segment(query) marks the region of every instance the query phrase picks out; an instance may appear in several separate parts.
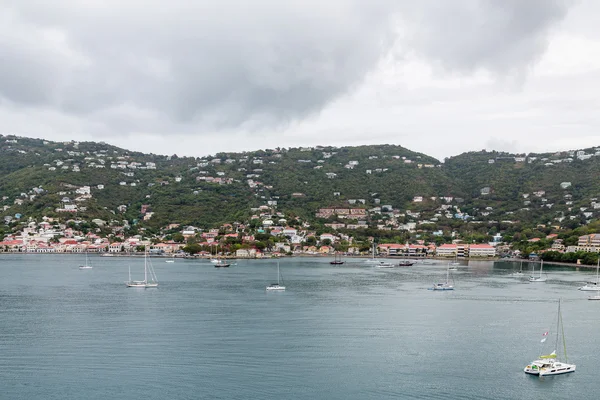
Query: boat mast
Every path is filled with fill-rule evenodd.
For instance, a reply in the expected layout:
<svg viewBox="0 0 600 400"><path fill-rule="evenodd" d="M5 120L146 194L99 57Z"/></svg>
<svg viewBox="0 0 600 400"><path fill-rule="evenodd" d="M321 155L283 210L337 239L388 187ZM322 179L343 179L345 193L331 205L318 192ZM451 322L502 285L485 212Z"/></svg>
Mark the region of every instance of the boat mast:
<svg viewBox="0 0 600 400"><path fill-rule="evenodd" d="M563 343L564 357L565 355L565 362L568 363L567 353L566 346L566 341L564 333L564 326L562 320L562 314L560 308L560 306L561 302L559 297L559 307L558 318L558 322L561 328L561 332Z"/></svg>
<svg viewBox="0 0 600 400"><path fill-rule="evenodd" d="M280 278L279 265L279 261L277 261L277 272L278 282L278 286L280 283Z"/></svg>
<svg viewBox="0 0 600 400"><path fill-rule="evenodd" d="M147 283L148 279L147 281L147 246L145 249L144 267L144 283Z"/></svg>

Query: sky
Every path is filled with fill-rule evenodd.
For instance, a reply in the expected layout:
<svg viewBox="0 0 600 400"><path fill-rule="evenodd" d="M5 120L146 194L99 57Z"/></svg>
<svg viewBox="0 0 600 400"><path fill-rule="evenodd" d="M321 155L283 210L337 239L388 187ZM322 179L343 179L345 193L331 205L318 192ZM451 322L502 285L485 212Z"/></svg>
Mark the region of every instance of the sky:
<svg viewBox="0 0 600 400"><path fill-rule="evenodd" d="M201 157L223 151L248 151L267 148L331 145L397 144L441 159L467 151L494 150L517 152L544 152L599 146L600 29L594 19L600 10L600 3L593 0L326 0L219 0L52 0L0 0L0 133L54 140L101 141L136 151Z"/></svg>

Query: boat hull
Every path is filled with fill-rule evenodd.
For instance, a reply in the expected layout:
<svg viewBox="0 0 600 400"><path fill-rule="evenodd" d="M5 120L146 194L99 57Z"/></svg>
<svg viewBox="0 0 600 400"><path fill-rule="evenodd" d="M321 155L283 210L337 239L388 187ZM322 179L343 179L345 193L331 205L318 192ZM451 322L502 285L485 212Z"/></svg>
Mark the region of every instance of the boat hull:
<svg viewBox="0 0 600 400"><path fill-rule="evenodd" d="M266 289L268 291L285 291L285 286L282 286L278 285L276 286L267 286Z"/></svg>
<svg viewBox="0 0 600 400"><path fill-rule="evenodd" d="M534 283L541 283L546 282L546 278L531 278L530 277L529 282Z"/></svg>
<svg viewBox="0 0 600 400"><path fill-rule="evenodd" d="M581 291L600 291L600 287L596 286L586 286L588 285L577 288Z"/></svg>

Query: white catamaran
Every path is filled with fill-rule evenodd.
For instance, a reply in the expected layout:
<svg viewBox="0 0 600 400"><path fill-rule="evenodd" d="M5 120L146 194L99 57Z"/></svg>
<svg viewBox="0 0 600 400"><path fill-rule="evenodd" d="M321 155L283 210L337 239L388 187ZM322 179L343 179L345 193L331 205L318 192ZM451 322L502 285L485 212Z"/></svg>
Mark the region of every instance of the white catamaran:
<svg viewBox="0 0 600 400"><path fill-rule="evenodd" d="M158 282L152 265L148 259L147 255L147 251L145 251L144 260L144 280L140 281L141 280L131 280L131 270L129 265L129 279L126 283L127 287L153 288L158 287Z"/></svg>
<svg viewBox="0 0 600 400"><path fill-rule="evenodd" d="M542 276L543 268L543 260L541 260L541 262L539 276L534 276L535 270L535 266L533 266L533 269L532 274L529 279L529 282L546 282L547 278L547 274L544 276Z"/></svg>
<svg viewBox="0 0 600 400"><path fill-rule="evenodd" d="M283 280L281 277L279 265L279 261L277 261L277 283L269 284L266 288L267 291L285 291L286 287L283 285Z"/></svg>
<svg viewBox="0 0 600 400"><path fill-rule="evenodd" d="M559 298L558 307L558 312L556 330L555 350L557 348L559 341L559 336L562 336L562 341L564 353L564 362L559 361L557 357L556 350L549 354L540 356L539 359L532 362L524 368L524 372L531 375L543 376L564 374L576 371L576 365L568 363L566 348L566 344L562 319L561 308L561 302ZM548 336L549 332L545 332L540 342L544 343Z"/></svg>

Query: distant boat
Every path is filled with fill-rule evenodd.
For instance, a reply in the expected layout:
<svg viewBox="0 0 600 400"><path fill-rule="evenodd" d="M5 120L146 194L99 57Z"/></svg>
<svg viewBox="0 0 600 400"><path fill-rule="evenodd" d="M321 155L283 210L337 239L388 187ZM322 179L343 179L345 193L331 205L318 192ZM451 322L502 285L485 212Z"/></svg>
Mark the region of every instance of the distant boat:
<svg viewBox="0 0 600 400"><path fill-rule="evenodd" d="M416 263L410 260L400 260L398 264L398 266L402 267L406 267L411 266L415 264Z"/></svg>
<svg viewBox="0 0 600 400"><path fill-rule="evenodd" d="M554 348L555 350L549 354L540 356L539 359L532 362L523 369L526 374L541 376L556 375L575 372L576 368L576 364L568 364L563 322L562 323L561 304L560 299L559 298L558 307L558 312L556 330L555 334L556 336ZM559 337L562 336L562 341L564 352L564 357L565 363L561 362L557 360L556 348L558 347ZM540 342L544 343L548 336L549 332L545 332Z"/></svg>
<svg viewBox="0 0 600 400"><path fill-rule="evenodd" d="M457 254L456 252L454 261L450 263L450 265L455 266L461 265L458 261L458 252Z"/></svg>
<svg viewBox="0 0 600 400"><path fill-rule="evenodd" d="M222 268L229 267L231 264L224 260L220 259L219 258L215 264L214 262L214 267L217 268Z"/></svg>
<svg viewBox="0 0 600 400"><path fill-rule="evenodd" d="M451 271L458 271L458 269L455 265L455 263L449 263L448 266L448 270Z"/></svg>
<svg viewBox="0 0 600 400"><path fill-rule="evenodd" d="M452 285L449 281L450 267L447 267L446 281L441 283L435 283L429 290L443 291L450 290L454 290L453 283Z"/></svg>
<svg viewBox="0 0 600 400"><path fill-rule="evenodd" d="M329 264L336 265L340 265L344 264L344 261L341 260L341 254L340 254L338 259L337 255L338 257L338 253L334 253L334 260L329 262L331 263Z"/></svg>
<svg viewBox="0 0 600 400"><path fill-rule="evenodd" d="M599 276L600 262L600 258L599 258L596 270L596 281L594 282L586 282L585 286L579 287L579 290L586 291L600 291Z"/></svg>
<svg viewBox="0 0 600 400"><path fill-rule="evenodd" d="M529 282L533 282L531 283L538 282L546 282L547 278L547 273L546 276L542 276L543 268L543 260L541 260L541 262L539 276L534 276L535 270L535 266L533 266L533 269L532 274L529 279Z"/></svg>
<svg viewBox="0 0 600 400"><path fill-rule="evenodd" d="M372 248L372 258L365 261L365 263L370 264L378 264L380 261L375 258L375 243L373 243Z"/></svg>
<svg viewBox="0 0 600 400"><path fill-rule="evenodd" d="M523 271L523 261L521 261L520 265L520 269L517 271L515 271L509 276L514 277L522 277L524 275L522 269Z"/></svg>
<svg viewBox="0 0 600 400"><path fill-rule="evenodd" d="M378 264L375 265L375 267L380 268L394 268L395 266L393 263L385 261L381 261L381 259Z"/></svg>
<svg viewBox="0 0 600 400"><path fill-rule="evenodd" d="M175 261L174 256L173 254L172 258L166 260L165 262L168 263L174 263Z"/></svg>
<svg viewBox="0 0 600 400"><path fill-rule="evenodd" d="M131 279L131 270L129 265L129 279L126 283L127 287L134 287L153 288L158 287L158 282L152 266L148 259L147 254L147 249L144 255L144 280L140 281Z"/></svg>
<svg viewBox="0 0 600 400"><path fill-rule="evenodd" d="M270 285L266 287L267 292L268 291L285 291L286 288L283 284L283 280L280 273L279 262L278 260L277 262L277 283L270 284Z"/></svg>
<svg viewBox="0 0 600 400"><path fill-rule="evenodd" d="M88 256L87 250L85 254L86 258L85 264L79 266L79 269L90 269L94 268L90 265L89 261Z"/></svg>

